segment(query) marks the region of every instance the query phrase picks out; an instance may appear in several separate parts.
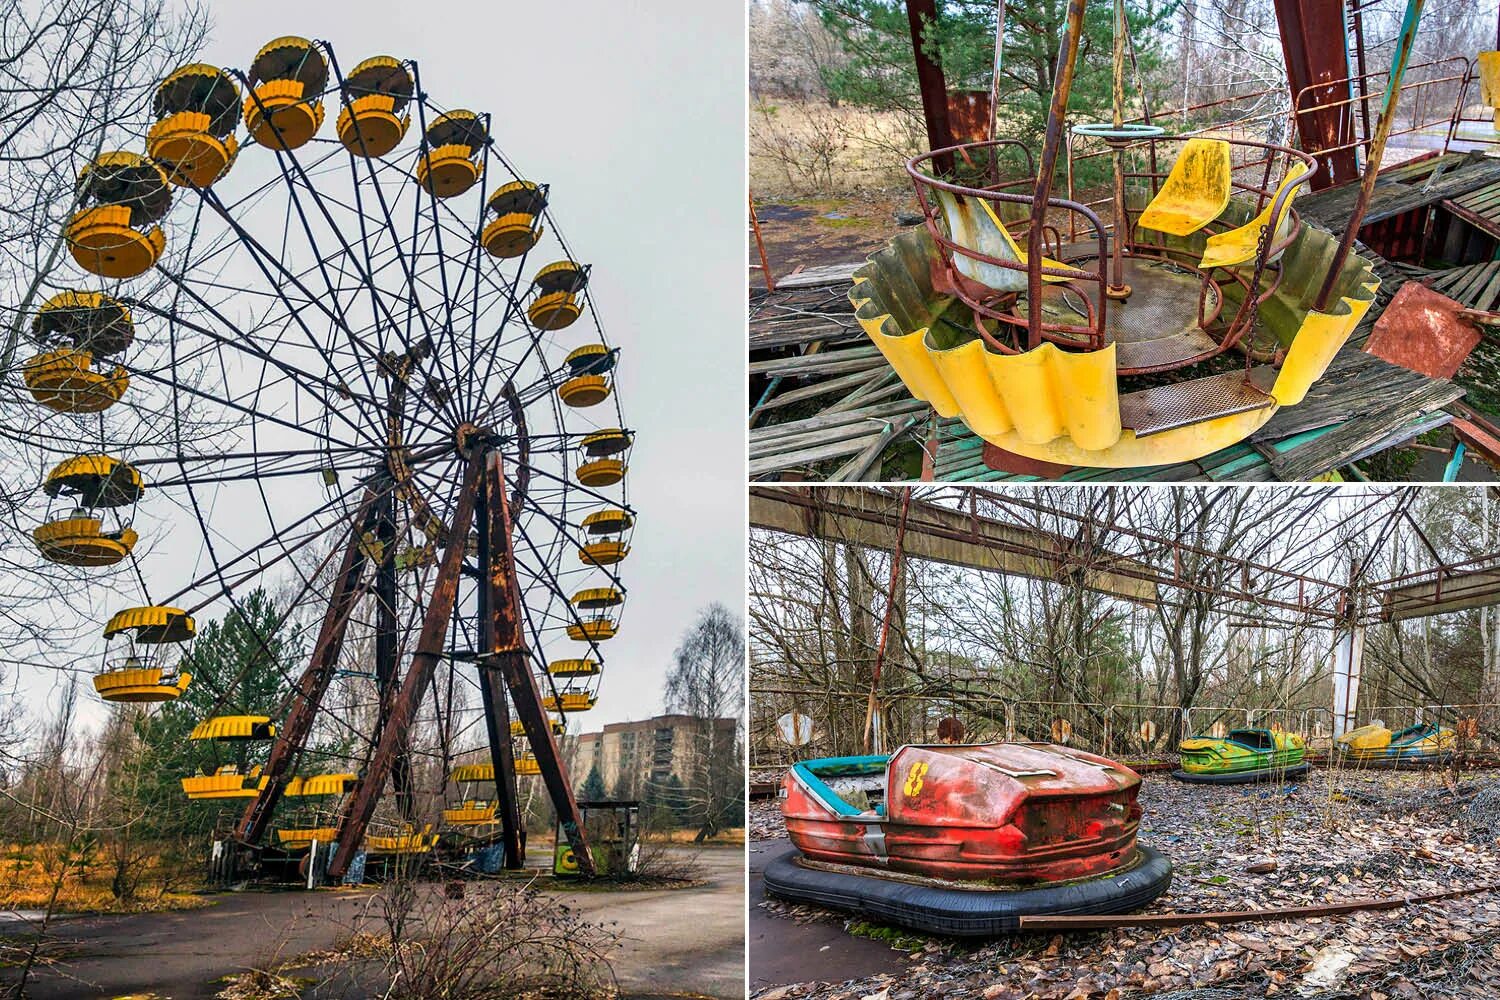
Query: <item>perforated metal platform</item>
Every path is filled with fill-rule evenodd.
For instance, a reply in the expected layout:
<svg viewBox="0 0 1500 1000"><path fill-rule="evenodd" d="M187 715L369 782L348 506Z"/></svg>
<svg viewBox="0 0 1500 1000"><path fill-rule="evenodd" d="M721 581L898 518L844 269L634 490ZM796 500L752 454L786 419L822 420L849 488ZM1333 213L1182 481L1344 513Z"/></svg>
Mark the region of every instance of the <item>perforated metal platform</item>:
<svg viewBox="0 0 1500 1000"><path fill-rule="evenodd" d="M1247 372L1241 370L1124 394L1119 399L1122 426L1134 431L1138 438L1216 418L1271 407L1274 401L1267 391L1274 381L1277 370L1263 366Z"/></svg>
<svg viewBox="0 0 1500 1000"><path fill-rule="evenodd" d="M1108 302L1105 333L1109 342L1117 343L1116 370L1134 371L1170 368L1215 352L1218 343L1199 328L1197 323L1200 278L1191 272L1154 260L1127 258L1123 261L1124 278L1134 293L1126 300ZM1082 325L1084 321L1083 305L1074 290L1051 284L1043 290L1044 312L1049 321ZM1206 311L1212 315L1217 305L1217 288L1210 286ZM1083 286L1097 310L1098 288L1092 284ZM1093 266L1091 259L1072 262L1084 267ZM1024 299L1017 312L1024 311Z"/></svg>

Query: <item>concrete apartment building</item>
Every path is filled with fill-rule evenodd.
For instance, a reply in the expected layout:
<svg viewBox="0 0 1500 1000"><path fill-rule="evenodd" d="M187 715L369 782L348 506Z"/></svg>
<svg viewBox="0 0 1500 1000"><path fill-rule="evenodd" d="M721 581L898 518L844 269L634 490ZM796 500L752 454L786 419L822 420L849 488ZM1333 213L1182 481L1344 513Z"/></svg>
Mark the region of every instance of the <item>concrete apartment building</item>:
<svg viewBox="0 0 1500 1000"><path fill-rule="evenodd" d="M574 743L570 772L575 789L581 788L596 763L608 794L639 798L649 783L662 783L674 774L687 785L692 785L696 742L703 734L701 721L691 716L673 714L632 722L606 724L602 732L581 733ZM732 745L737 722L733 717L714 720L714 726L722 740Z"/></svg>

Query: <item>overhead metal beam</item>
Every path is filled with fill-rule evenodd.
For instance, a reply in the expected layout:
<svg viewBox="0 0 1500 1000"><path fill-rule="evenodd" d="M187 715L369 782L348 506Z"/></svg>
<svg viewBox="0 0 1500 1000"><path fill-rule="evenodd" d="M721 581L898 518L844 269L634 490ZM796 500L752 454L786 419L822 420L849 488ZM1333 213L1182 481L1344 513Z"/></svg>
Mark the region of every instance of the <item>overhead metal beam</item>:
<svg viewBox="0 0 1500 1000"><path fill-rule="evenodd" d="M1057 534L1017 526L913 498L908 516L904 545L906 557L1056 582L1080 581L1089 589L1153 607L1159 599L1156 568L1130 558L1093 554L1085 566L1074 553L1072 540ZM841 541L887 551L892 550L899 512L898 497L869 487L843 487L819 490L815 498L805 490L791 487L756 487L750 489L750 525L797 535Z"/></svg>

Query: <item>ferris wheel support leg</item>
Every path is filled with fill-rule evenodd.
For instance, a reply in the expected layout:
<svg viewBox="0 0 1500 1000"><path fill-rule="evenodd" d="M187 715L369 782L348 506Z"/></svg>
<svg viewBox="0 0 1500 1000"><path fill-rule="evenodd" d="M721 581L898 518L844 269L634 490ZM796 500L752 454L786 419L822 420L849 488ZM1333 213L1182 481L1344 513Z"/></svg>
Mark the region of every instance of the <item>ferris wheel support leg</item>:
<svg viewBox="0 0 1500 1000"><path fill-rule="evenodd" d="M447 630L455 605L465 549L473 519L481 461L477 455L469 460L452 522L411 664L392 703L390 716L379 734L377 745L364 774L358 779L340 817L335 836L337 848L326 873L331 880L341 879L361 847L368 825L392 771L398 752L409 732L444 649Z"/></svg>
<svg viewBox="0 0 1500 1000"><path fill-rule="evenodd" d="M595 869L577 802L533 674L521 619L522 600L515 569L512 526L502 455L493 450L486 456L484 485L488 522L484 535L487 546L480 554L487 590L481 669L488 674L500 673L524 729L561 826L584 876L593 876Z"/></svg>
<svg viewBox="0 0 1500 1000"><path fill-rule="evenodd" d="M483 633L480 639L484 653L479 662L480 688L492 763L494 769L497 812L500 819L505 868L512 870L524 869L525 854L514 760L514 748L510 730L511 722L503 673L492 664L490 654L497 644L493 609L495 596L490 585L481 585L478 594L478 614ZM495 513L497 505L493 499L487 459L486 475L482 486L486 515L478 520L478 555L482 579L489 581L497 530ZM502 479L500 505L507 506ZM508 531L508 513L499 531Z"/></svg>
<svg viewBox="0 0 1500 1000"><path fill-rule="evenodd" d="M375 578L376 618L375 649L375 670L379 696L377 732L383 729L389 717L397 690L398 664L397 609L398 593L395 564L396 547L395 497L393 492L382 497L374 529L381 548ZM393 766L392 781L397 806L404 820L412 822L415 816L415 797L412 790L410 744L409 739L403 739Z"/></svg>
<svg viewBox="0 0 1500 1000"><path fill-rule="evenodd" d="M366 490L353 523L353 527L312 655L296 687L292 705L271 749L264 771L267 780L257 796L247 807L236 829L236 839L243 844L258 845L284 790L290 766L301 750L310 732L321 701L333 677L347 627L356 600L367 557L361 541L374 517L381 493L372 487Z"/></svg>

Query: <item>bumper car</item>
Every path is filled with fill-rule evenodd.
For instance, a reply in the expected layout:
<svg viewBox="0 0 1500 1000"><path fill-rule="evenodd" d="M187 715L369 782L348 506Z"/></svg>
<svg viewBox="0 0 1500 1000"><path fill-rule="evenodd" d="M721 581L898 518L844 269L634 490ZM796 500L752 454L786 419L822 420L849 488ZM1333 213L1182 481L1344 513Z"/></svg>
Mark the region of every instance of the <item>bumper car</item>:
<svg viewBox="0 0 1500 1000"><path fill-rule="evenodd" d="M1260 728L1230 730L1225 738L1196 736L1182 742L1179 747L1182 767L1172 773L1179 780L1196 783L1235 784L1301 778L1311 767L1305 760L1306 743L1300 735Z"/></svg>
<svg viewBox="0 0 1500 1000"><path fill-rule="evenodd" d="M793 848L769 863L763 876L769 896L851 912L872 920L948 936L985 937L1015 932L1026 915L1119 913L1141 908L1167 890L1171 879L1171 862L1135 840L1141 812L1136 800L1141 779L1131 770L1105 758L1051 744L1002 743L970 746L906 746L889 755L816 759L795 764L783 780L783 813Z"/></svg>
<svg viewBox="0 0 1500 1000"><path fill-rule="evenodd" d="M1349 731L1335 741L1337 758L1344 766L1375 767L1418 767L1444 764L1451 760L1457 743L1454 730L1429 723L1420 723L1394 732L1377 722Z"/></svg>

